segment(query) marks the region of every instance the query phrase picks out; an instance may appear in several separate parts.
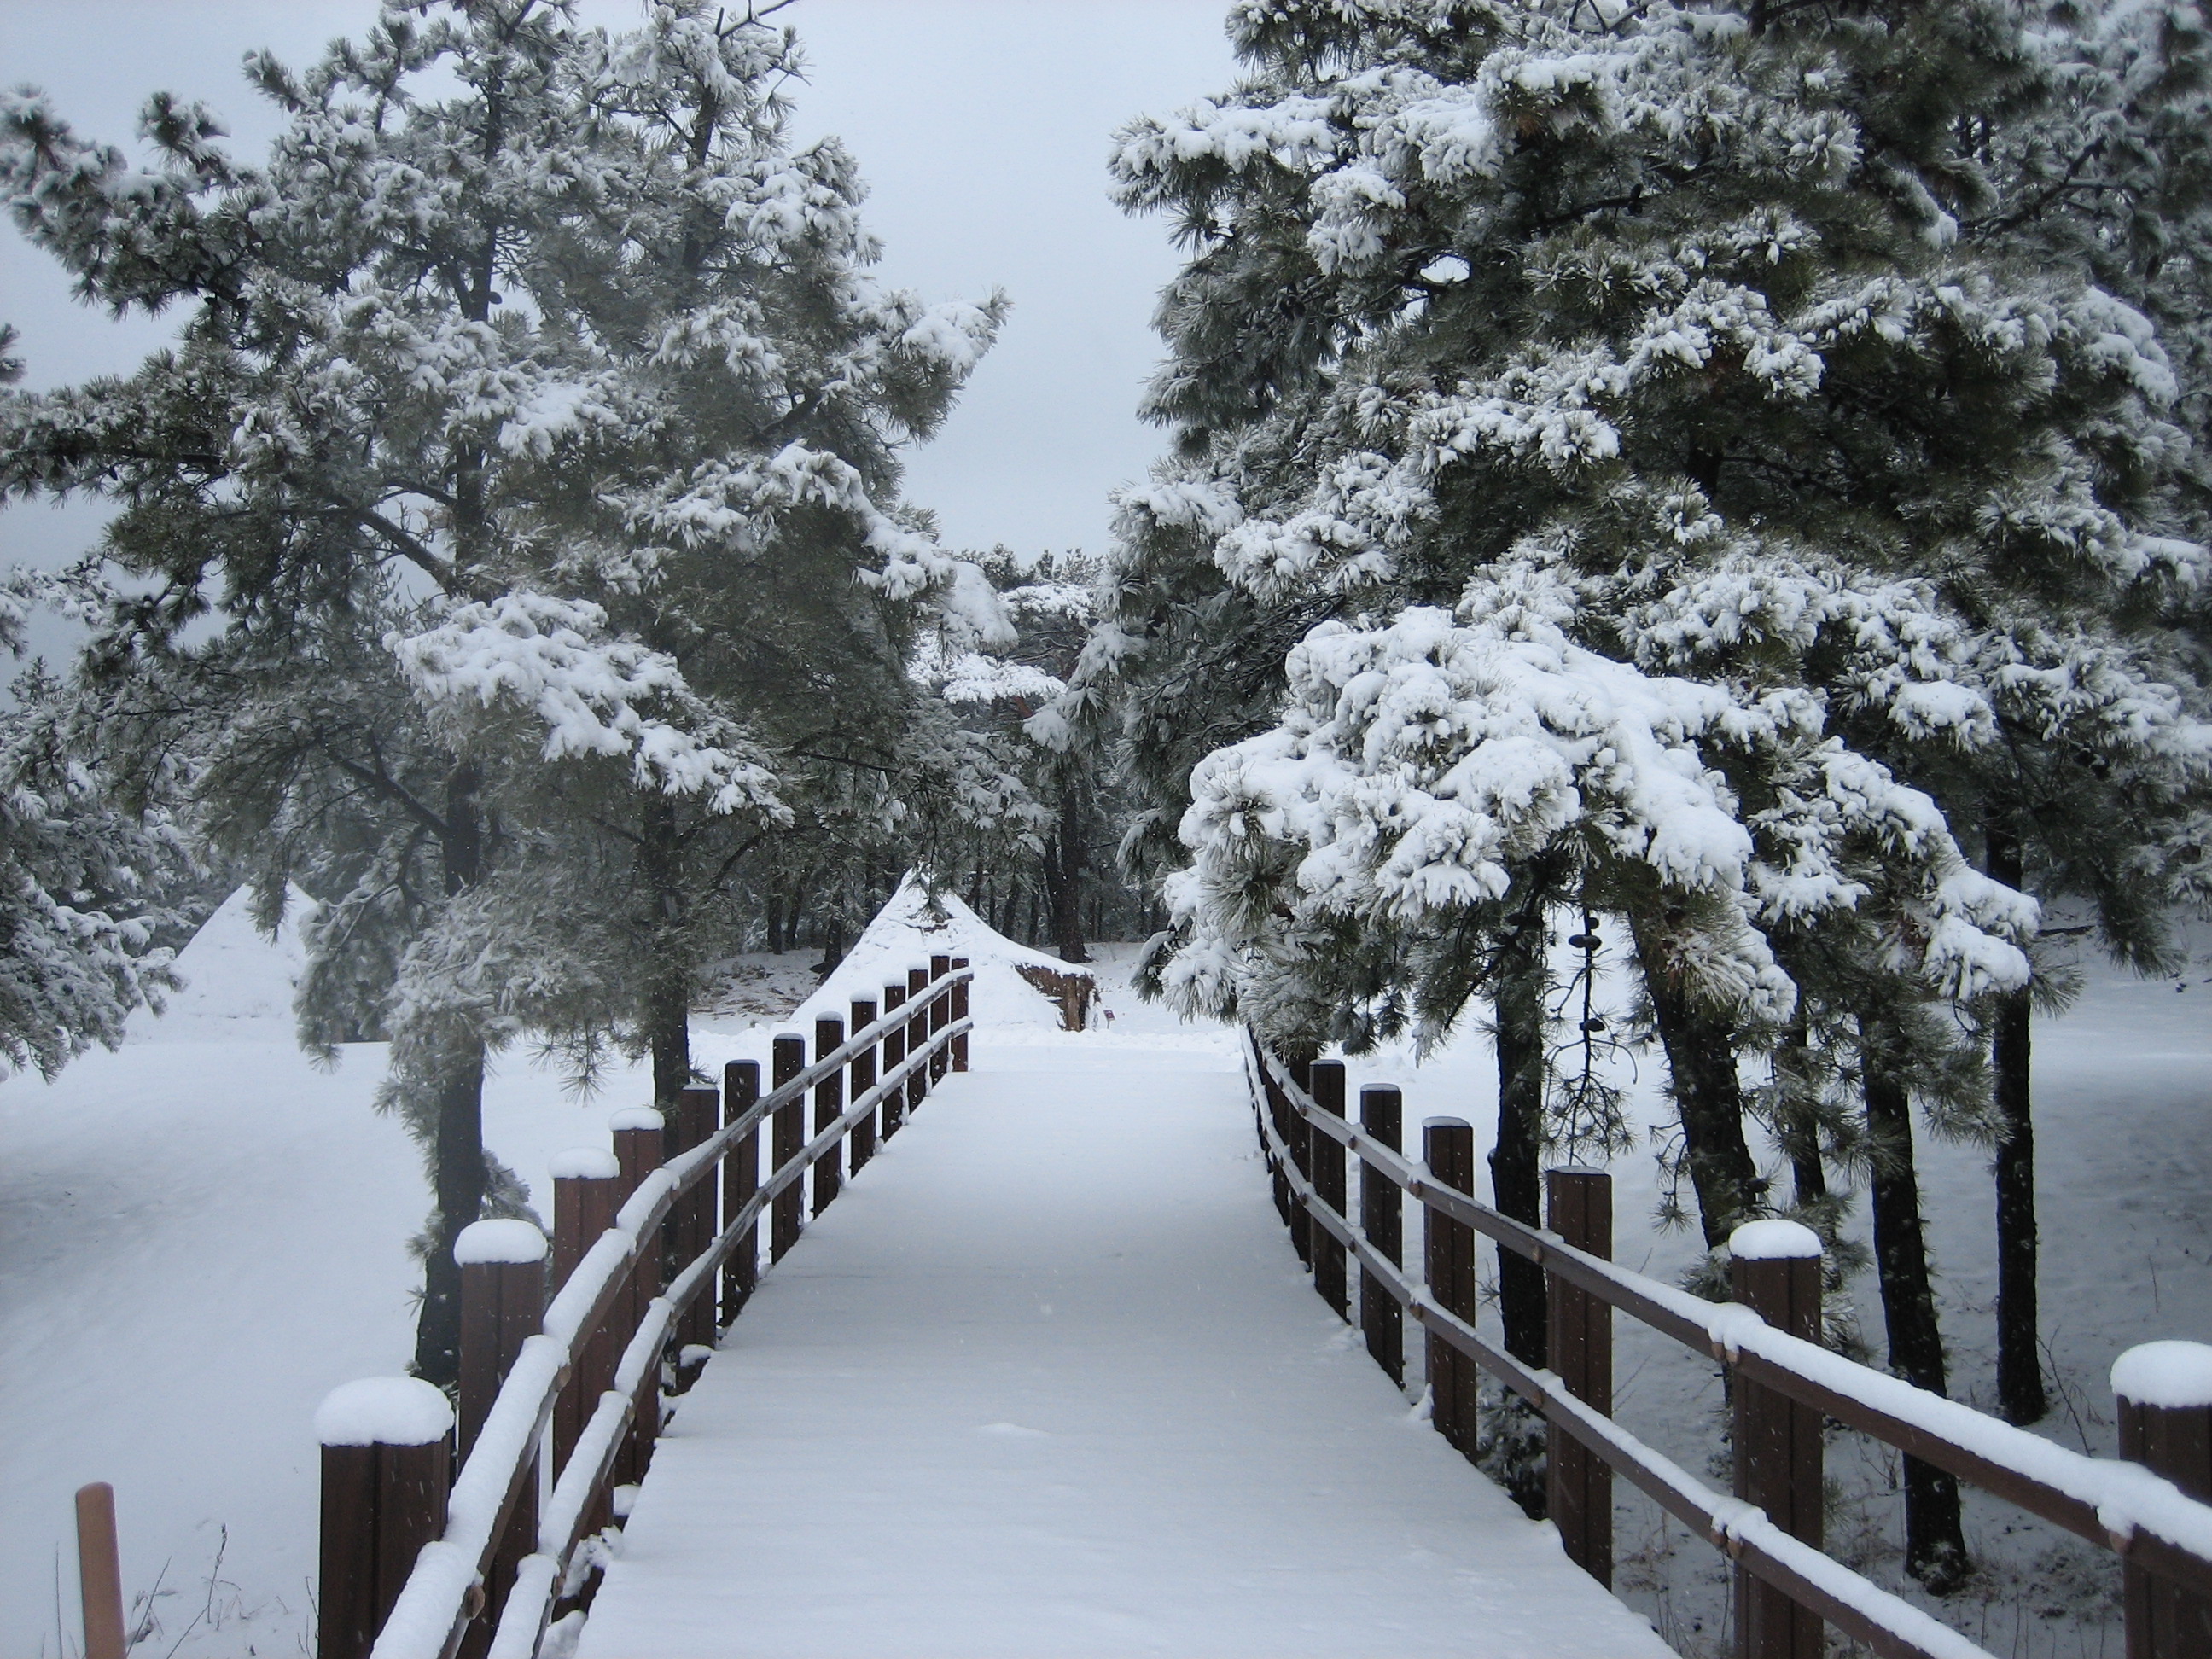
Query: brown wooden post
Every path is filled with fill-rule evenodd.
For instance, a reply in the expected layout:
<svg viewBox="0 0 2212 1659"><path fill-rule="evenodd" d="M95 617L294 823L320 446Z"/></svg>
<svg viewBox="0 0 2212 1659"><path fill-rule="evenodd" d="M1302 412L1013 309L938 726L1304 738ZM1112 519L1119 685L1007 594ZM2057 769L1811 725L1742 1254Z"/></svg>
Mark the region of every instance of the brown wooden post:
<svg viewBox="0 0 2212 1659"><path fill-rule="evenodd" d="M365 1659L424 1546L441 1535L451 1482L452 1411L441 1390L417 1378L380 1376L341 1385L325 1399L314 1419L321 1454L318 1652L322 1659Z"/></svg>
<svg viewBox="0 0 2212 1659"><path fill-rule="evenodd" d="M1568 1558L1609 1588L1612 1581L1613 1490L1610 1466L1554 1424L1547 1429L1547 1515L1559 1529ZM1609 1304L1554 1274L1547 1274L1547 1352L1551 1365L1573 1396L1609 1417L1613 1390L1612 1310ZM1571 1246L1609 1261L1613 1255L1613 1205L1611 1176L1601 1170L1561 1167L1546 1171L1547 1225Z"/></svg>
<svg viewBox="0 0 2212 1659"><path fill-rule="evenodd" d="M854 1126L851 1137L851 1170L856 1175L872 1158L878 1139L880 1102ZM877 1044L871 1043L854 1055L849 1064L849 1098L857 1104L877 1081ZM854 999L849 1005L851 1032L857 1036L878 1018L878 1006L873 1001Z"/></svg>
<svg viewBox="0 0 2212 1659"><path fill-rule="evenodd" d="M951 1021L956 1024L969 1018L970 981L963 980L951 988L950 1012ZM963 1032L955 1036L951 1042L951 1069L957 1073L969 1071L969 1035ZM963 972L970 967L969 958L963 957L951 957L951 968L957 972Z"/></svg>
<svg viewBox="0 0 2212 1659"><path fill-rule="evenodd" d="M1361 1269L1360 1322L1369 1353L1401 1389L1404 1383L1403 1315L1399 1303L1371 1273ZM1394 1264L1403 1264L1402 1191L1386 1174L1363 1160L1360 1178L1360 1226L1370 1246ZM1402 1106L1401 1091L1391 1085L1364 1086L1360 1092L1360 1124L1364 1132L1395 1152L1402 1151Z"/></svg>
<svg viewBox="0 0 2212 1659"><path fill-rule="evenodd" d="M947 988L939 992L932 999L929 1030L933 1036L943 1032L951 1022L951 990ZM933 1054L928 1068L932 1083L943 1079L950 1069L949 1045L940 1047ZM933 955L929 962L932 981L942 979L950 973L951 958L949 955Z"/></svg>
<svg viewBox="0 0 2212 1659"><path fill-rule="evenodd" d="M888 1077L903 1062L907 1050L908 1023L897 1021L888 1029L882 1045L882 1074ZM903 1122L905 1089L902 1085L887 1089L881 1104L882 1134L885 1142L898 1132ZM908 990L903 983L886 983L882 991L882 1010L886 1018L905 1005Z"/></svg>
<svg viewBox="0 0 2212 1659"><path fill-rule="evenodd" d="M908 1005L914 1012L907 1030L907 1054L910 1057L923 1052L927 1047L932 1003L921 997L930 978L927 967L911 967L908 977ZM929 1066L923 1063L910 1074L906 1094L905 1114L908 1118L915 1114L927 1094L930 1081Z"/></svg>
<svg viewBox="0 0 2212 1659"><path fill-rule="evenodd" d="M1478 1296L1474 1231L1467 1224L1425 1205L1424 1234L1425 1275L1431 1293L1440 1307L1471 1325L1476 1321ZM1426 1340L1425 1356L1433 1424L1452 1445L1472 1461L1477 1453L1479 1377L1474 1364L1432 1334ZM1424 1161L1440 1184L1473 1197L1474 1176L1474 1131L1462 1118L1432 1116L1424 1123Z"/></svg>
<svg viewBox="0 0 2212 1659"><path fill-rule="evenodd" d="M75 1495L84 1659L125 1659L127 1644L124 1617L113 1490L107 1482L95 1482L80 1487Z"/></svg>
<svg viewBox="0 0 2212 1659"><path fill-rule="evenodd" d="M1288 1145L1288 1125L1285 1097L1272 1070L1262 1062L1261 1072L1262 1097L1261 1107L1277 1139ZM1282 1162L1263 1136L1263 1150L1271 1175L1272 1194L1276 1209L1286 1229L1292 1222L1291 1191Z"/></svg>
<svg viewBox="0 0 2212 1659"><path fill-rule="evenodd" d="M520 1218L479 1220L462 1231L454 1242L453 1255L461 1273L461 1316L456 1457L465 1462L525 1340L539 1330L544 1308L547 1238L534 1224ZM520 1560L537 1547L538 1482L526 1480L490 1565L484 1614L470 1624L460 1650L461 1659L477 1659L487 1650Z"/></svg>
<svg viewBox="0 0 2212 1659"><path fill-rule="evenodd" d="M818 1136L831 1128L842 1115L844 1108L844 1069L838 1066L820 1078L814 1087L813 1135ZM813 1213L818 1217L837 1196L842 1184L842 1139L816 1158L812 1171ZM833 1016L816 1019L814 1060L818 1065L844 1044L845 1023Z"/></svg>
<svg viewBox="0 0 2212 1659"><path fill-rule="evenodd" d="M1285 1138L1295 1170L1310 1181L1310 1135L1303 1112L1294 1098L1286 1095L1284 1105ZM1292 1202L1289 1224L1291 1242L1298 1258L1310 1268L1312 1261L1311 1226L1304 1201ZM1285 1066L1291 1084L1299 1091L1310 1094L1310 1065L1307 1061L1291 1060Z"/></svg>
<svg viewBox="0 0 2212 1659"><path fill-rule="evenodd" d="M694 1187L679 1200L671 1224L674 1246L670 1264L671 1282L713 1244L719 1170L710 1168ZM715 1130L719 1102L716 1090L695 1086L680 1091L670 1149L671 1156L691 1150L711 1138ZM696 1295L677 1324L675 1336L684 1347L712 1348L715 1331L714 1289L711 1284Z"/></svg>
<svg viewBox="0 0 2212 1659"><path fill-rule="evenodd" d="M612 1152L605 1147L580 1147L556 1155L550 1165L555 1186L552 1288L564 1285L584 1255L611 1224L619 1205L620 1167ZM611 1384L618 1352L613 1331L602 1327L579 1343L568 1381L557 1398L553 1424L555 1469L564 1466L582 1430Z"/></svg>
<svg viewBox="0 0 2212 1659"><path fill-rule="evenodd" d="M723 1174L723 1224L726 1231L759 1189L760 1137L757 1127L738 1138L726 1161ZM726 1261L723 1273L721 1321L726 1323L737 1316L758 1282L758 1218L741 1233ZM723 1123L726 1125L743 1116L759 1099L759 1066L756 1060L737 1060L725 1065L722 1101Z"/></svg>
<svg viewBox="0 0 2212 1659"><path fill-rule="evenodd" d="M1733 1380L1735 1495L1762 1508L1773 1523L1818 1550L1822 1545L1824 1489L1821 1413L1737 1374ZM1730 1235L1731 1295L1778 1330L1817 1344L1821 1335L1821 1246L1817 1234L1797 1222L1770 1218L1742 1224ZM1826 1651L1823 1620L1740 1565L1735 1571L1736 1650L1739 1659L1821 1659Z"/></svg>
<svg viewBox="0 0 2212 1659"><path fill-rule="evenodd" d="M1340 1316L1350 1320L1346 1249L1317 1221L1310 1226L1316 1291ZM1309 1143L1316 1199L1347 1219L1347 1153L1342 1145L1319 1130L1310 1130ZM1315 1061L1310 1068L1312 1096L1318 1109L1340 1120L1346 1115L1346 1085L1345 1066L1341 1060L1326 1060Z"/></svg>
<svg viewBox="0 0 2212 1659"><path fill-rule="evenodd" d="M2118 1454L2172 1481L2185 1495L2212 1502L2212 1346L2166 1340L2140 1345L2121 1354L2112 1367L2111 1382L2117 1400ZM2149 1576L2130 1556L2124 1556L2123 1586L2127 1659L2204 1659L2212 1654L2212 1601Z"/></svg>
<svg viewBox="0 0 2212 1659"><path fill-rule="evenodd" d="M805 1147L805 1103L802 1090L773 1113L769 1175L773 1176L799 1155ZM803 1177L781 1190L771 1202L770 1262L780 1261L796 1241L805 1223ZM798 1078L805 1068L805 1039L793 1033L776 1036L772 1043L771 1093Z"/></svg>
<svg viewBox="0 0 2212 1659"><path fill-rule="evenodd" d="M618 1202L625 1202L661 1162L666 1127L663 1114L649 1107L618 1109L611 1117L612 1138L620 1172L617 1183ZM659 1428L659 1364L647 1364L632 1397L632 1416L617 1464L616 1485L635 1485L643 1479ZM615 1349L617 1364L641 1325L650 1304L661 1291L661 1254L654 1239L641 1240L629 1267L626 1303L617 1325Z"/></svg>

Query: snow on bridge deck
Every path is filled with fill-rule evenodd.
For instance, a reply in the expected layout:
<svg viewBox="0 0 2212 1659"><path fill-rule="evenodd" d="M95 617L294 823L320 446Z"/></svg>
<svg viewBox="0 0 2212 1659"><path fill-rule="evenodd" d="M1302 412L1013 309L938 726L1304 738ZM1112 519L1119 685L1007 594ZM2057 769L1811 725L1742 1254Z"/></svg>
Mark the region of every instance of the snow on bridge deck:
<svg viewBox="0 0 2212 1659"><path fill-rule="evenodd" d="M578 1659L667 1659L1123 1655L1664 1656L1670 1651L1425 1426L1310 1291L1270 1204L1237 1064L1226 1044L1181 1036L984 1034L975 1040L975 1071L946 1079L908 1127L775 1269L673 1417L582 1636Z"/></svg>

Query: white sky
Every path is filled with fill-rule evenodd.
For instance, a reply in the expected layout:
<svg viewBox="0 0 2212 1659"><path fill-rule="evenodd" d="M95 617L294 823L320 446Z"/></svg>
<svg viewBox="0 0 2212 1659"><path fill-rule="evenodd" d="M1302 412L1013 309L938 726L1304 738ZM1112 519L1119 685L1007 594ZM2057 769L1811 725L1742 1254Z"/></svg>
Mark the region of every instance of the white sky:
<svg viewBox="0 0 2212 1659"><path fill-rule="evenodd" d="M1159 350L1149 324L1156 295L1177 263L1162 224L1124 217L1105 198L1105 159L1112 131L1138 112L1164 112L1231 83L1234 65L1222 33L1223 0L799 0L780 16L798 27L812 67L798 98L796 137L840 134L873 187L866 219L885 245L884 276L932 300L1007 290L1013 316L939 439L913 456L907 495L937 513L947 544L981 550L998 542L1024 550L1105 544L1108 491L1144 474L1161 441L1133 411ZM0 82L41 86L77 132L131 148L137 108L157 88L203 100L223 114L240 152L258 155L276 127L269 108L240 79L240 55L259 46L302 64L333 36L359 33L375 15L373 0L0 0ZM9 226L0 229L0 318L20 329L32 387L129 368L168 333L164 321L114 321L72 301L58 268ZM0 511L0 559L58 562L88 545L102 518L95 508L29 506ZM636 0L582 0L586 21L620 28L637 17Z"/></svg>

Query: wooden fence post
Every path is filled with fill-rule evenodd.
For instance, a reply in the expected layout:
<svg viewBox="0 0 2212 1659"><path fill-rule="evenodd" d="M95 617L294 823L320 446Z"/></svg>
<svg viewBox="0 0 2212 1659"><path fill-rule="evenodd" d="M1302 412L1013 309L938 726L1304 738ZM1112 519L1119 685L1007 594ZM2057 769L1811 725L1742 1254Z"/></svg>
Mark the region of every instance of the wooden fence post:
<svg viewBox="0 0 2212 1659"><path fill-rule="evenodd" d="M1303 1111L1287 1096L1284 1104L1285 1140L1297 1172L1310 1182L1312 1164L1310 1149L1310 1133ZM1294 1200L1291 1206L1290 1226L1291 1243L1300 1261L1311 1269L1313 1258L1310 1220L1304 1201ZM1310 1063L1293 1060L1285 1066L1291 1085L1310 1096Z"/></svg>
<svg viewBox="0 0 2212 1659"><path fill-rule="evenodd" d="M572 1149L556 1155L549 1164L555 1188L552 1286L556 1290L565 1283L584 1255L611 1224L619 1205L620 1166L612 1151L601 1146ZM555 1468L564 1467L584 1427L611 1382L618 1352L613 1331L603 1328L586 1335L577 1352L569 1378L556 1401L553 1425Z"/></svg>
<svg viewBox="0 0 2212 1659"><path fill-rule="evenodd" d="M95 1482L79 1487L75 1497L84 1659L125 1659L127 1643L124 1617L113 1490L107 1482Z"/></svg>
<svg viewBox="0 0 2212 1659"><path fill-rule="evenodd" d="M1340 1317L1350 1320L1346 1249L1317 1221L1309 1226L1316 1291ZM1312 1180L1316 1200L1346 1218L1347 1154L1341 1144L1318 1130L1310 1130L1309 1144ZM1315 1060L1310 1070L1312 1097L1319 1109L1341 1120L1346 1115L1346 1083L1345 1066L1340 1060Z"/></svg>
<svg viewBox="0 0 2212 1659"><path fill-rule="evenodd" d="M929 1030L933 1036L940 1033L951 1023L951 995L949 987L932 999ZM928 1068L932 1083L941 1080L950 1069L950 1056L946 1048L940 1047L933 1054ZM933 955L930 960L930 972L932 980L940 979L950 973L951 959L949 955Z"/></svg>
<svg viewBox="0 0 2212 1659"><path fill-rule="evenodd" d="M1469 1225L1424 1206L1425 1273L1431 1293L1441 1308L1472 1325L1477 1317L1475 1236ZM1474 1363L1432 1334L1426 1338L1425 1357L1434 1427L1471 1462L1477 1454L1479 1376ZM1441 1185L1474 1197L1474 1133L1471 1125L1456 1117L1431 1117L1423 1123L1424 1161Z"/></svg>
<svg viewBox="0 0 2212 1659"><path fill-rule="evenodd" d="M2118 1454L2167 1479L2190 1497L2212 1502L2212 1346L2193 1342L2163 1340L2138 1345L2118 1357L2110 1376L2118 1407ZM2159 1580L2124 1555L2123 1586L2127 1659L2203 1659L2212 1653L2212 1601Z"/></svg>
<svg viewBox="0 0 2212 1659"><path fill-rule="evenodd" d="M878 1138L878 1103L853 1127L851 1168L855 1176L872 1158ZM877 1044L872 1043L854 1056L849 1066L849 1097L855 1103L873 1086L877 1079ZM876 1002L856 999L848 1005L852 1032L856 1035L875 1023L879 1016Z"/></svg>
<svg viewBox="0 0 2212 1659"><path fill-rule="evenodd" d="M921 999L931 976L927 967L911 967L908 977L908 1002L914 1013L908 1024L906 1050L910 1058L927 1048L931 1005ZM923 1063L910 1074L906 1091L905 1116L910 1117L917 1112L927 1091L930 1080L928 1066Z"/></svg>
<svg viewBox="0 0 2212 1659"><path fill-rule="evenodd" d="M882 1045L882 1073L888 1078L903 1062L907 1050L907 1022L894 1023L886 1032ZM887 1089L881 1103L882 1136L886 1142L903 1126L905 1088L903 1085ZM903 983L885 983L882 992L882 1010L886 1018L904 1006L908 990Z"/></svg>
<svg viewBox="0 0 2212 1659"><path fill-rule="evenodd" d="M620 1170L617 1184L617 1207L629 1198L661 1162L666 1128L664 1115L653 1108L641 1107L617 1110L611 1117L612 1139ZM635 1485L643 1480L659 1426L659 1365L649 1363L635 1387L631 1419L617 1462L615 1485ZM661 1290L661 1254L656 1240L641 1240L627 1278L628 1293L617 1328L615 1352L617 1362L642 1323L649 1304Z"/></svg>
<svg viewBox="0 0 2212 1659"><path fill-rule="evenodd" d="M969 1018L970 981L963 980L953 986L951 994L951 1019L956 1024ZM955 1036L951 1043L951 1071L964 1073L969 1070L969 1034L963 1032ZM967 970L970 965L969 958L963 957L951 957L951 968L957 972Z"/></svg>
<svg viewBox="0 0 2212 1659"><path fill-rule="evenodd" d="M1760 1507L1775 1525L1818 1550L1823 1540L1822 1413L1738 1374L1733 1379L1735 1494ZM1821 1334L1821 1244L1814 1231L1796 1222L1771 1218L1743 1224L1730 1235L1731 1295L1779 1331L1818 1344ZM1740 1565L1735 1571L1736 1652L1740 1659L1821 1659L1826 1649L1822 1620Z"/></svg>
<svg viewBox="0 0 2212 1659"><path fill-rule="evenodd" d="M723 1173L723 1226L726 1229L758 1190L760 1138L757 1128L740 1137L729 1152ZM725 1323L736 1318L757 1285L758 1272L757 1218L751 1226L744 1230L726 1261L723 1273L721 1318ZM726 1126L744 1115L759 1099L759 1066L757 1061L739 1060L725 1063L721 1114Z"/></svg>
<svg viewBox="0 0 2212 1659"><path fill-rule="evenodd" d="M719 1170L711 1169L678 1202L669 1229L673 1247L668 1275L672 1280L713 1244ZM710 1087L687 1087L679 1093L667 1152L672 1158L702 1144L714 1133L719 1102L717 1091ZM696 1297L678 1323L674 1334L680 1348L711 1348L715 1337L714 1298L710 1287ZM678 1363L679 1378L686 1380L696 1372Z"/></svg>
<svg viewBox="0 0 2212 1659"><path fill-rule="evenodd" d="M1261 1075L1262 1097L1261 1108L1277 1139L1288 1146L1287 1108L1284 1094L1272 1070L1264 1063L1267 1054L1255 1034L1252 1039L1261 1057ZM1282 1164L1263 1134L1262 1148L1271 1176L1272 1194L1277 1212L1286 1229L1292 1226L1291 1190Z"/></svg>
<svg viewBox="0 0 2212 1659"><path fill-rule="evenodd" d="M1360 1282L1360 1321L1369 1354L1402 1389L1405 1376L1402 1308L1380 1281L1363 1267ZM1371 1246L1392 1263L1403 1266L1402 1190L1374 1165L1362 1162L1360 1181L1360 1226ZM1374 1085L1360 1091L1360 1126L1364 1132L1395 1152L1402 1151L1402 1103L1399 1088Z"/></svg>
<svg viewBox="0 0 2212 1659"><path fill-rule="evenodd" d="M453 1254L462 1274L456 1458L465 1462L525 1340L538 1330L544 1310L547 1239L535 1225L523 1219L481 1219L464 1229L455 1240ZM519 1563L536 1548L538 1483L526 1480L489 1567L484 1614L471 1622L459 1650L463 1659L478 1659L487 1650Z"/></svg>
<svg viewBox="0 0 2212 1659"><path fill-rule="evenodd" d="M1558 1528L1568 1558L1609 1588L1612 1583L1613 1488L1610 1466L1555 1425L1547 1425L1547 1515ZM1547 1352L1551 1365L1573 1396L1609 1417L1613 1394L1612 1310L1610 1305L1555 1274L1547 1274ZM1604 1171L1563 1167L1546 1171L1547 1225L1571 1246L1609 1261L1613 1255L1612 1178Z"/></svg>
<svg viewBox="0 0 2212 1659"><path fill-rule="evenodd" d="M452 1411L441 1390L416 1377L379 1377L343 1384L326 1396L314 1416L321 1457L318 1652L321 1659L365 1659L424 1546L441 1535L451 1482Z"/></svg>
<svg viewBox="0 0 2212 1659"><path fill-rule="evenodd" d="M781 1189L771 1202L770 1262L781 1261L799 1236L804 1224L804 1178ZM802 1152L805 1142L803 1091L772 1114L772 1141L769 1156L771 1174L777 1172ZM772 1039L771 1093L799 1077L805 1068L804 1037L787 1033Z"/></svg>
<svg viewBox="0 0 2212 1659"><path fill-rule="evenodd" d="M841 1066L831 1069L818 1079L814 1087L813 1135L818 1136L833 1127L842 1115L844 1105L844 1069ZM837 1196L842 1184L842 1139L817 1158L812 1169L813 1214L818 1217ZM814 1058L817 1066L842 1046L845 1036L844 1021L834 1017L819 1017L815 1023Z"/></svg>

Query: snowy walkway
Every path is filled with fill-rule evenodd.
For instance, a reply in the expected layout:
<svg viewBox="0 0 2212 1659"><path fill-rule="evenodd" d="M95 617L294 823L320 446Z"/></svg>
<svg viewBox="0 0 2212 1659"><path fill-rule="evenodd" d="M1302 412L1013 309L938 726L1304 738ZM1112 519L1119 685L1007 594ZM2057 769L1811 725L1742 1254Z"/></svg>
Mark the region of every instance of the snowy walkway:
<svg viewBox="0 0 2212 1659"><path fill-rule="evenodd" d="M1309 1290L1267 1199L1239 1076L1224 1046L1110 1036L1000 1042L977 1037L975 1073L953 1079L774 1272L673 1419L581 1639L579 1659L942 1656L1667 1656L1645 1622L1606 1595L1423 1425Z"/></svg>

